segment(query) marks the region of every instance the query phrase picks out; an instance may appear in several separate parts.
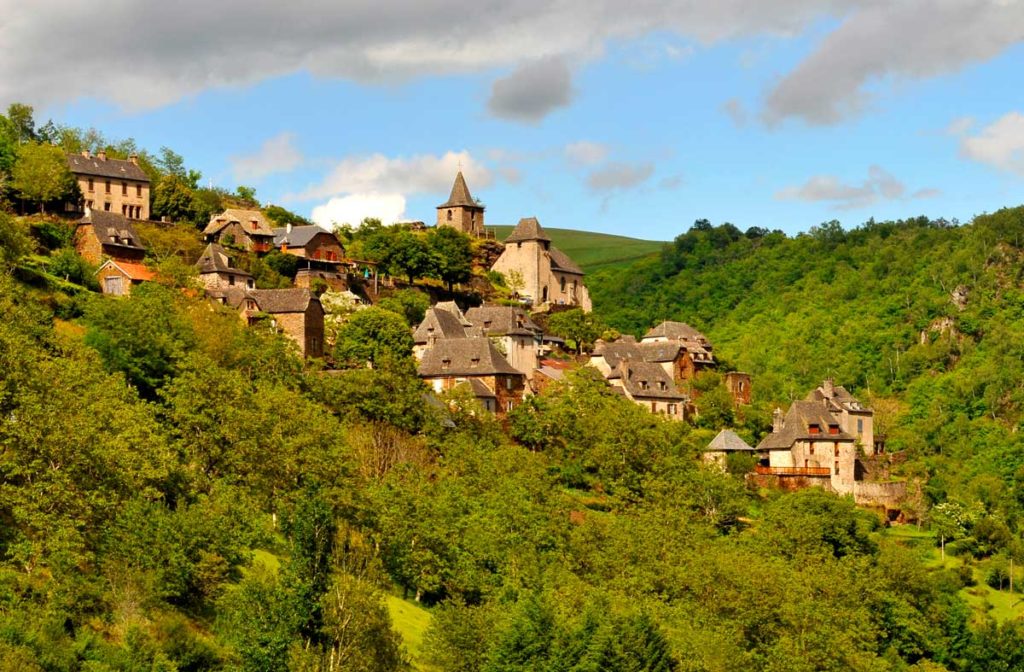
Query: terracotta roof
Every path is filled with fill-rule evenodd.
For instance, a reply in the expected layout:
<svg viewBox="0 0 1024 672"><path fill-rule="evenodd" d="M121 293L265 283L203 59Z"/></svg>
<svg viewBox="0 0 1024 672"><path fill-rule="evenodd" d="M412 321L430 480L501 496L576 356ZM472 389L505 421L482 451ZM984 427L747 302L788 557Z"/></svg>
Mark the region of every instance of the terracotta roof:
<svg viewBox="0 0 1024 672"><path fill-rule="evenodd" d="M469 190L463 175L460 170L456 176L449 198L446 202L436 207L439 209L451 207L467 207L483 209L472 197Z"/></svg>
<svg viewBox="0 0 1024 672"><path fill-rule="evenodd" d="M200 274L213 273L229 273L251 277L251 273L232 267L231 263L231 259L223 247L215 243L210 243L205 249L196 264Z"/></svg>
<svg viewBox="0 0 1024 672"><path fill-rule="evenodd" d="M489 336L511 335L538 336L542 334L542 329L535 323L523 309L512 306L484 306L471 308L465 315L466 319L484 335Z"/></svg>
<svg viewBox="0 0 1024 672"><path fill-rule="evenodd" d="M97 273L104 268L108 266L112 266L120 270L125 276L134 281L150 281L154 279L156 275L154 271L142 264L118 260L116 261L111 259L102 264L97 271Z"/></svg>
<svg viewBox="0 0 1024 672"><path fill-rule="evenodd" d="M521 219L513 230L511 234L505 239L505 243L537 240L550 242L550 239L543 230L538 220L534 217Z"/></svg>
<svg viewBox="0 0 1024 672"><path fill-rule="evenodd" d="M435 305L427 310L424 318L414 332L414 343L419 344L425 344L434 339L451 339L456 338L463 339L468 336L466 328L458 316Z"/></svg>
<svg viewBox="0 0 1024 672"><path fill-rule="evenodd" d="M224 212L213 216L203 232L205 236L216 234L232 222L239 222L247 234L251 236L264 236L273 237L275 234L264 214L260 210L226 209Z"/></svg>
<svg viewBox="0 0 1024 672"><path fill-rule="evenodd" d="M120 179L127 179L149 183L149 179L145 172L137 165L129 160L111 159L101 159L95 156L86 157L79 154L68 154L67 158L69 169L73 174Z"/></svg>
<svg viewBox="0 0 1024 672"><path fill-rule="evenodd" d="M513 368L496 349L488 338L480 337L439 340L425 352L419 366L419 375L423 377L456 376L480 376L502 374L523 376L520 372Z"/></svg>
<svg viewBox="0 0 1024 672"><path fill-rule="evenodd" d="M315 225L306 225L302 226L293 226L291 232L288 232L287 227L273 228L274 241L274 245L279 247L283 244L295 247L303 247L309 243L315 236L322 233L330 236L336 240L334 234L319 226Z"/></svg>
<svg viewBox="0 0 1024 672"><path fill-rule="evenodd" d="M256 301L260 311L271 314L288 313L300 313L306 311L311 302L319 302L307 288L291 288L284 289L249 290L247 294Z"/></svg>
<svg viewBox="0 0 1024 672"><path fill-rule="evenodd" d="M79 222L79 226L91 226L98 240L104 245L112 245L137 250L145 249L140 243L132 223L123 214L105 211L90 210Z"/></svg>
<svg viewBox="0 0 1024 672"><path fill-rule="evenodd" d="M795 401L791 406L785 417L782 430L778 432L773 432L766 436L758 445L758 450L769 450L790 449L797 440L832 441L853 441L854 437L842 431L839 419L828 413L823 404L815 401ZM840 427L839 434L830 434L828 430L830 425ZM811 434L809 430L809 425L818 425L819 433Z"/></svg>
<svg viewBox="0 0 1024 672"><path fill-rule="evenodd" d="M621 379L623 386L634 399L641 398L683 400L687 397L676 389L674 382L660 365L642 361L629 360L622 362L617 368L617 375L612 376Z"/></svg>
<svg viewBox="0 0 1024 672"><path fill-rule="evenodd" d="M584 275L583 270L573 262L571 258L553 245L549 248L549 254L551 261L553 270L560 271L567 273L579 275Z"/></svg>
<svg viewBox="0 0 1024 672"><path fill-rule="evenodd" d="M754 451L755 449L747 443L733 431L725 429L721 431L708 445L705 450L711 452L733 452Z"/></svg>

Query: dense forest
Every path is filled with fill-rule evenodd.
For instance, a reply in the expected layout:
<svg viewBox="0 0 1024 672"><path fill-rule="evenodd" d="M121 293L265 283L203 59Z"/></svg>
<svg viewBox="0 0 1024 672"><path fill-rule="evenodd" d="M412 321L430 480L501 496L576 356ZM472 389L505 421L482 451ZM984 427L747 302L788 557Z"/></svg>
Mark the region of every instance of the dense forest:
<svg viewBox="0 0 1024 672"><path fill-rule="evenodd" d="M0 210L0 672L436 670L976 671L1024 669L1024 627L1012 563L1024 560L1020 528L1022 332L1021 255L1024 209L1004 210L966 225L924 220L867 224L848 232L833 222L799 236L699 222L655 258L591 277L598 318L620 331L639 333L661 319L683 319L709 334L722 369L739 368L754 374L754 404L736 409L724 402L715 375L703 378L697 425L663 420L617 395L586 368L521 405L503 425L463 395L429 399L415 373L410 326L424 305L399 299L356 312L337 325L331 357L340 370L300 359L287 339L202 299L188 265L174 261L174 246L195 238L198 209L149 245L159 275L126 298L103 297L76 283L69 225L54 218L17 216ZM890 528L880 516L821 490L786 493L749 490L740 472L703 466L699 453L718 429L730 425L753 441L765 433L772 407L803 395L828 374L874 406L891 448L909 456L899 475L920 490L907 508L915 524ZM6 127L36 134L9 142L15 154L49 143L52 132L5 120ZM159 181L184 182L196 207L198 187L172 151ZM8 210L20 209L30 197L12 187ZM389 240L368 235L354 241L368 250Z"/></svg>

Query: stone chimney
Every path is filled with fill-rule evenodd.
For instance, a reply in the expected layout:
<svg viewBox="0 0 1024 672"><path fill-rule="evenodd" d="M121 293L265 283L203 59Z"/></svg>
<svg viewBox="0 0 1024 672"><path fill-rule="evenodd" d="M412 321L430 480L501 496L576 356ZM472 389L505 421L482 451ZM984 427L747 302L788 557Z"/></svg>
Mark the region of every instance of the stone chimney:
<svg viewBox="0 0 1024 672"><path fill-rule="evenodd" d="M104 161L107 159L105 149L102 149L98 151L96 156L99 160Z"/></svg>
<svg viewBox="0 0 1024 672"><path fill-rule="evenodd" d="M133 164L137 166L138 164L138 155L134 153L129 156L128 160Z"/></svg>
<svg viewBox="0 0 1024 672"><path fill-rule="evenodd" d="M784 428L784 417L780 407L776 407L773 413L773 423L772 432L775 433L781 432Z"/></svg>
<svg viewBox="0 0 1024 672"><path fill-rule="evenodd" d="M81 151L81 155L85 158L91 158L91 154L89 150L85 149Z"/></svg>
<svg viewBox="0 0 1024 672"><path fill-rule="evenodd" d="M835 391L834 384L834 380L832 377L828 377L823 381L822 388L823 393L825 397L830 399L834 397Z"/></svg>

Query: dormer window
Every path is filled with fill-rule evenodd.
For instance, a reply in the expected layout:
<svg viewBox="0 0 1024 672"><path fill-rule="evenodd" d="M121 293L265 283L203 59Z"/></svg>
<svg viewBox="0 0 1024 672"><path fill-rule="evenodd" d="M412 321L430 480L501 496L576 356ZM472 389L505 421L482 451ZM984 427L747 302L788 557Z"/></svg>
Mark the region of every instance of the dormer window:
<svg viewBox="0 0 1024 672"><path fill-rule="evenodd" d="M817 424L809 424L808 429L808 433L811 434L820 434L820 426Z"/></svg>
<svg viewBox="0 0 1024 672"><path fill-rule="evenodd" d="M640 387L642 390L646 390L650 387L649 386L647 381L643 380L644 381L640 381Z"/></svg>
<svg viewBox="0 0 1024 672"><path fill-rule="evenodd" d="M471 360L471 367L474 368L478 367L480 361L480 357L473 357Z"/></svg>
<svg viewBox="0 0 1024 672"><path fill-rule="evenodd" d="M446 358L441 360L442 368L443 369L448 369L450 368L451 360Z"/></svg>
<svg viewBox="0 0 1024 672"><path fill-rule="evenodd" d="M830 424L829 427L829 431L828 429L830 435L837 435L840 433L840 429L838 425Z"/></svg>
<svg viewBox="0 0 1024 672"><path fill-rule="evenodd" d="M667 389L667 386L665 382L663 381L659 381L659 389L664 391L665 390Z"/></svg>
<svg viewBox="0 0 1024 672"><path fill-rule="evenodd" d="M485 329L489 329L491 324L491 320L484 320L483 325Z"/></svg>

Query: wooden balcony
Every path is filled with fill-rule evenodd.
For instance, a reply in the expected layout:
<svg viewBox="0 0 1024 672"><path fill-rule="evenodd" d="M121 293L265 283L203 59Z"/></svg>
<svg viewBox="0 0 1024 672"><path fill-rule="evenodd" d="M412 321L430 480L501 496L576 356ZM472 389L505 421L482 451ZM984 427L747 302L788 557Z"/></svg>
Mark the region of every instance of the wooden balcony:
<svg viewBox="0 0 1024 672"><path fill-rule="evenodd" d="M755 467L755 473L762 475L789 476L816 477L831 477L831 470L827 467L768 467L759 465Z"/></svg>

